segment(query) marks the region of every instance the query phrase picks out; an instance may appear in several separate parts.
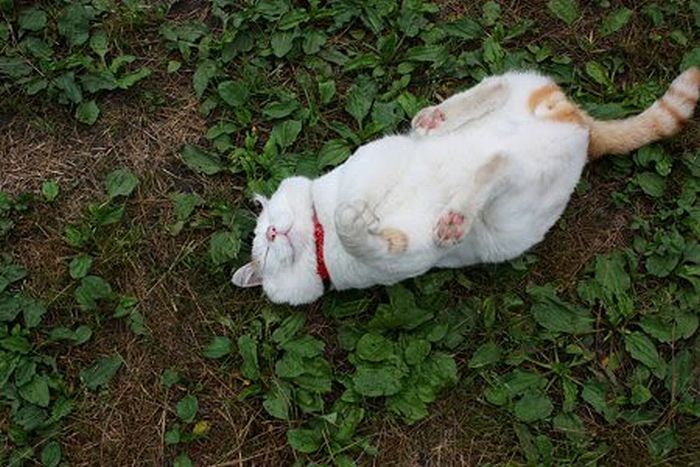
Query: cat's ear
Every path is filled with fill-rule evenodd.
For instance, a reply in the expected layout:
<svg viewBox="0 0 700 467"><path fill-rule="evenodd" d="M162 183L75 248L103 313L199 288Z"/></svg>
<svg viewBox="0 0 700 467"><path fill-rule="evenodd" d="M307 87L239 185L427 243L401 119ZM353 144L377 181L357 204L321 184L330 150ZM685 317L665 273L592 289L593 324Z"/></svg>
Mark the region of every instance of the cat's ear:
<svg viewBox="0 0 700 467"><path fill-rule="evenodd" d="M259 286L262 284L262 276L261 276L257 266L252 262L250 262L236 270L232 277L231 282L236 286L245 288Z"/></svg>
<svg viewBox="0 0 700 467"><path fill-rule="evenodd" d="M268 198L264 196L259 194L255 194L254 197L254 201L259 204L262 209L266 208L269 202Z"/></svg>

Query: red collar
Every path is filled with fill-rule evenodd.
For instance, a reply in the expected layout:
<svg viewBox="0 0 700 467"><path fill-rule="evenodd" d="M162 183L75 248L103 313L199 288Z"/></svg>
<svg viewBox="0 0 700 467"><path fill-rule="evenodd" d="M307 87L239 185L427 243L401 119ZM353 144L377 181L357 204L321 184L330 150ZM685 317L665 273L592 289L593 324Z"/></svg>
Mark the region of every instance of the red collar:
<svg viewBox="0 0 700 467"><path fill-rule="evenodd" d="M317 273L322 280L326 281L330 280L330 275L324 260L324 229L318 218L315 208L314 207L312 219L314 226L314 234L317 268Z"/></svg>

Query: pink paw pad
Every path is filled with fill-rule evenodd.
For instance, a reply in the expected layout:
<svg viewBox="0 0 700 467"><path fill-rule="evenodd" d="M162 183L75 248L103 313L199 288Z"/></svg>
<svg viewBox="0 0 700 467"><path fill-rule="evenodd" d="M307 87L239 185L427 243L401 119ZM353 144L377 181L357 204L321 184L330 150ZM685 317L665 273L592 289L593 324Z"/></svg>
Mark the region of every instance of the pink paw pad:
<svg viewBox="0 0 700 467"><path fill-rule="evenodd" d="M454 211L450 211L440 217L434 228L434 240L438 246L448 246L453 245L461 241L465 234L465 218L463 214Z"/></svg>
<svg viewBox="0 0 700 467"><path fill-rule="evenodd" d="M420 115L418 117L416 121L415 126L424 130L432 130L437 128L446 120L446 116L442 110L438 108L427 110Z"/></svg>

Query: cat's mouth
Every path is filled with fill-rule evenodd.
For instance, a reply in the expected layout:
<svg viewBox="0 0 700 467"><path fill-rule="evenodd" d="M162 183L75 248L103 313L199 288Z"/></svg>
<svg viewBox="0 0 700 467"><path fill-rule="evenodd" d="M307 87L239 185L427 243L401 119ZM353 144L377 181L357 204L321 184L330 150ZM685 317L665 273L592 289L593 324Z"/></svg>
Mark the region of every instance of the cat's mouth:
<svg viewBox="0 0 700 467"><path fill-rule="evenodd" d="M274 267L279 265L270 264L270 255L276 258L279 258L282 265L294 264L296 257L296 251L290 233L292 229L290 228L283 232L277 232L274 240L267 242L267 246L262 263L261 271L265 272L268 267ZM277 261L272 262L277 264Z"/></svg>

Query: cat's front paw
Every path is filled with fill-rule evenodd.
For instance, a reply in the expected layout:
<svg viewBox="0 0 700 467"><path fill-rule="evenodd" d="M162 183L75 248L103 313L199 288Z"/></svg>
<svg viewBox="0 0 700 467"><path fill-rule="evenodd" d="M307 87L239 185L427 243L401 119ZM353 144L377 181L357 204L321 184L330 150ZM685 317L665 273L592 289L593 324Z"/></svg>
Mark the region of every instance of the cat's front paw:
<svg viewBox="0 0 700 467"><path fill-rule="evenodd" d="M351 203L342 203L337 209L335 213L335 218L336 228L340 231L349 234L353 233L358 234L371 233L375 232L380 221L365 201L356 201Z"/></svg>
<svg viewBox="0 0 700 467"><path fill-rule="evenodd" d="M433 132L442 126L446 119L445 112L437 106L431 106L420 110L412 120L412 127L414 131L420 135L427 135L432 132Z"/></svg>
<svg viewBox="0 0 700 467"><path fill-rule="evenodd" d="M439 218L433 229L433 239L435 244L439 247L449 247L455 245L463 240L466 230L466 225L465 216L458 212L452 211L448 211Z"/></svg>

